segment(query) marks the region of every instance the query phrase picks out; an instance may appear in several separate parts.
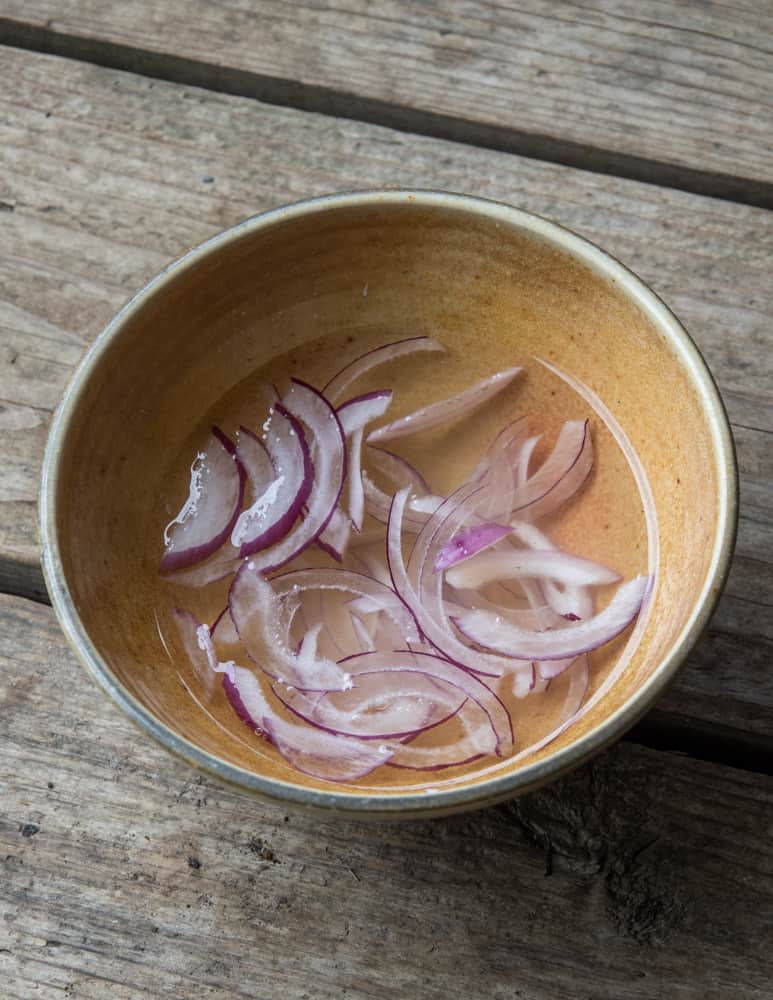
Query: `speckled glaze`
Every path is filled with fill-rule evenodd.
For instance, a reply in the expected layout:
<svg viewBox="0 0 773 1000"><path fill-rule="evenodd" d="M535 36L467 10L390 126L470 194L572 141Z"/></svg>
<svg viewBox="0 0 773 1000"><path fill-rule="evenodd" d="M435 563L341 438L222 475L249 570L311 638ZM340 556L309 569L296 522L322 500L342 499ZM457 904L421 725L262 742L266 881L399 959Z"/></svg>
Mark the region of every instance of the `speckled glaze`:
<svg viewBox="0 0 773 1000"><path fill-rule="evenodd" d="M356 816L397 817L440 815L484 805L526 792L581 763L631 726L662 692L706 625L726 576L733 546L737 513L737 479L732 441L720 397L699 352L674 316L637 277L595 245L552 223L505 205L460 195L414 191L374 191L323 197L263 214L215 237L174 263L131 300L100 335L72 380L52 425L40 488L43 567L55 611L78 657L125 713L170 751L228 783L277 800ZM161 643L154 612L160 604L156 564L145 555L149 516L170 463L195 425L249 368L334 334L364 344L421 331L438 333L452 352L470 352L470 372L486 372L532 355L552 361L603 398L638 453L658 514L658 528L642 556L624 531L608 536L605 559L624 569L644 558L656 573L655 595L624 651L626 664L619 677L558 740L535 754L424 787L407 788L387 781L335 787L291 771L268 747L257 752L200 711L185 693ZM630 516L600 477L592 510L612 522ZM579 515L564 526L568 545L588 530ZM456 384L441 366L433 378L433 395Z"/></svg>

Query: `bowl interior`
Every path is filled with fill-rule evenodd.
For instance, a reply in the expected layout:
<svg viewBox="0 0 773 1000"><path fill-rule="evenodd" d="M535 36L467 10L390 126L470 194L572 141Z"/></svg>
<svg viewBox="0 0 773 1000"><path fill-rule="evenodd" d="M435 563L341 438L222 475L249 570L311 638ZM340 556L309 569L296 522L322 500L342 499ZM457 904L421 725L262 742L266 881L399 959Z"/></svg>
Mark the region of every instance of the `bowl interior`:
<svg viewBox="0 0 773 1000"><path fill-rule="evenodd" d="M435 442L432 475L452 479L451 453L471 462L480 437L523 411L550 437L567 417L589 415L588 407L531 359L549 360L597 392L622 424L644 466L658 513L659 550L646 533L637 486L612 437L595 420L596 473L587 491L550 528L572 550L612 565L627 577L657 564L657 585L650 612L630 644L628 635L616 641L594 666L597 686L622 654L628 662L611 689L569 731L536 755L445 776L388 772L333 791L349 796L422 794L426 786L464 788L507 774L528 783L535 766L593 733L651 680L675 646L707 581L722 511L718 434L681 349L665 335L658 308L630 291L624 273L604 274L602 255L582 260L555 242L557 231L514 213L464 202L385 197L327 203L251 222L175 267L141 295L118 319L67 403L67 432L54 462L55 528L63 579L78 619L111 678L171 731L217 760L290 787L331 790L331 786L296 773L217 702L205 713L183 687L169 609L180 602L206 614L189 593L172 588L158 577L159 540L169 505L184 496L195 436L214 415L229 428L259 418L258 392L248 414L253 373L300 373L320 379L372 345L427 332L445 343L447 356L428 355L380 372L369 384L401 385L401 409L442 395L501 367L523 362L528 372L482 420Z"/></svg>

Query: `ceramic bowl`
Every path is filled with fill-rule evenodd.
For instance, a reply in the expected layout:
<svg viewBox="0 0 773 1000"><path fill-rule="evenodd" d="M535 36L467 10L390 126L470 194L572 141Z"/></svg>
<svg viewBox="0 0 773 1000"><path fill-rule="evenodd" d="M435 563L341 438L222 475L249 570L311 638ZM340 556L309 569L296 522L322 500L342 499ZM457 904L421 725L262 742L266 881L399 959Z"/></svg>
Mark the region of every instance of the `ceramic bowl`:
<svg viewBox="0 0 773 1000"><path fill-rule="evenodd" d="M737 485L732 440L722 403L707 367L687 333L660 299L627 268L590 242L555 224L508 206L467 196L416 191L373 191L318 198L259 215L207 241L170 266L136 295L104 330L78 368L53 422L45 459L41 497L43 566L54 609L80 660L124 712L172 753L239 788L281 801L356 815L404 817L455 812L515 796L566 772L618 737L646 711L675 674L709 619L729 567L736 523ZM202 711L187 693L163 641L170 597L157 573L159 533L165 519L159 505L176 457L190 451L191 432L247 374L279 357L310 358L332 336L340 345L339 362L368 345L420 332L432 332L447 344L449 361L412 363L412 370L427 372L423 390L437 396L468 379L534 356L554 363L602 398L636 450L657 514L657 527L644 530L637 493L623 503L615 484L631 474L599 429L592 489L562 526L570 547L606 525L599 555L626 574L648 568L656 574L654 594L637 624L613 649L620 673L565 733L538 753L455 774L396 779L373 776L351 785L325 784L292 771L269 747L234 720ZM516 403L543 409L548 424L570 414L531 397L527 378Z"/></svg>

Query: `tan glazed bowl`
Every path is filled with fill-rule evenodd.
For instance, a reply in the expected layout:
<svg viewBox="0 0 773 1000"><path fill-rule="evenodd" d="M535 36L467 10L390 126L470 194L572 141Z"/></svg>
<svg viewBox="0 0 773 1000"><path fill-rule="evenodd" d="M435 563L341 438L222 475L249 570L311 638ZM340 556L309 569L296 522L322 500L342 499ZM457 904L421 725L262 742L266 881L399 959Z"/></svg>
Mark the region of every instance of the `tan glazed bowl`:
<svg viewBox="0 0 773 1000"><path fill-rule="evenodd" d="M731 435L720 397L699 351L670 311L632 272L590 242L548 221L501 204L460 195L415 191L374 191L324 197L268 212L216 236L171 265L133 298L101 333L72 380L50 430L41 490L43 566L53 606L78 657L125 713L171 752L222 780L276 800L357 815L406 817L449 813L516 796L562 774L616 739L644 713L671 680L709 620L726 575L733 547L737 509L737 481ZM418 333L437 335L448 347L448 360L414 362L432 399L496 369L539 358L554 364L601 397L640 458L640 490L650 490L658 522L645 528L637 492L634 507L620 503L614 485L630 476L611 437L598 432L594 478L588 493L561 522L564 542L582 553L584 539L603 528L598 556L625 575L654 572L655 589L636 625L613 645L618 674L595 680L585 713L554 742L535 753L444 776L441 772L381 777L388 767L350 785L329 784L297 773L236 719L202 711L179 682L175 642L164 646L171 599L157 571L163 515L160 505L176 455L189 454L192 431L247 374L281 356L311 357L326 337L338 337L351 358L366 347ZM528 373L515 402L543 410L551 428L570 414L533 397Z"/></svg>

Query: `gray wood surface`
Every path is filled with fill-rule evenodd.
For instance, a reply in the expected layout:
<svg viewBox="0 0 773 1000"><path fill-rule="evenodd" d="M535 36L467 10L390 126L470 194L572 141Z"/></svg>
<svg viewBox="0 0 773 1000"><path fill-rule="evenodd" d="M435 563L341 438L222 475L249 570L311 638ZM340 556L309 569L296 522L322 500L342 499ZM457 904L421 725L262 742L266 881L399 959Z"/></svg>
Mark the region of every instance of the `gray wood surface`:
<svg viewBox="0 0 773 1000"><path fill-rule="evenodd" d="M773 365L771 348L773 215L767 211L352 122L279 108L60 59L4 48L0 59L14 86L0 94L0 456L0 589L41 597L43 592L38 565L35 502L40 463L50 411L85 347L126 298L174 256L218 230L264 208L328 190L394 184L442 187L500 198L564 222L616 253L653 285L687 323L718 378L733 422L742 474L742 510L738 550L727 591L707 635L659 707L677 721L722 724L743 739L771 737L773 717L773 673L768 669L773 641Z"/></svg>
<svg viewBox="0 0 773 1000"><path fill-rule="evenodd" d="M3 998L140 1000L189 997L312 1000L514 1000L720 1000L770 997L770 928L773 921L773 778L622 744L554 787L510 805L454 819L409 825L359 825L283 811L220 786L165 756L115 710L74 662L49 608L20 598L0 597L0 690L4 747L0 760L0 973Z"/></svg>
<svg viewBox="0 0 773 1000"><path fill-rule="evenodd" d="M771 206L773 202L773 21L769 3L729 2L690 3L589 0L585 2L526 0L508 4L478 0L445 3L350 0L341 3L225 0L3 0L0 38L182 81L427 133Z"/></svg>

